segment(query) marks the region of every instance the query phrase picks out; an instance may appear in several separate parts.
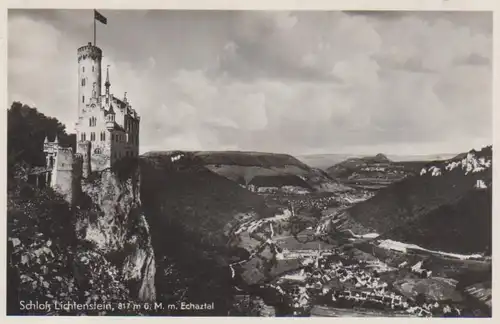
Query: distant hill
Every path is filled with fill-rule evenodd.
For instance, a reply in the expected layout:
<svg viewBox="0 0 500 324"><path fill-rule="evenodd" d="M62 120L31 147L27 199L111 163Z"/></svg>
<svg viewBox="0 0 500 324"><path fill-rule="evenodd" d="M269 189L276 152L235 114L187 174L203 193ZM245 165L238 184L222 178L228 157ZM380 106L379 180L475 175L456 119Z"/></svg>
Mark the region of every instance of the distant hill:
<svg viewBox="0 0 500 324"><path fill-rule="evenodd" d="M226 151L195 151L191 152L173 151L167 151L165 152L148 152L143 156L157 156L166 155L170 156L188 154L197 159L198 163L213 172L237 183L243 186L253 185L259 187L265 187L267 186L279 189L283 187L296 187L311 191L324 191L333 192L350 190L350 188L339 183L333 179L324 171L316 168L312 168L290 155L258 152Z"/></svg>
<svg viewBox="0 0 500 324"><path fill-rule="evenodd" d="M315 168L319 168L325 170L334 165L342 162L351 158L361 158L369 155L357 154L310 154L308 155L297 155L297 158L302 162L310 166ZM457 153L447 153L443 154L419 155L408 155L386 154L387 158L395 162L429 161L446 160L454 157Z"/></svg>
<svg viewBox="0 0 500 324"><path fill-rule="evenodd" d="M428 163L424 161L416 162L393 162L388 157L383 154L378 154L374 156L351 158L336 164L326 169L326 171L331 178L336 179L340 182L348 186L366 189L373 189L377 190L385 187L393 183L401 180L410 175L416 174L422 167Z"/></svg>
<svg viewBox="0 0 500 324"><path fill-rule="evenodd" d="M379 233L382 237L419 245L428 248L451 252L471 253L476 252L491 251L492 185L492 173L491 169L492 151L491 146L479 151L471 151L449 160L427 164L417 175L408 177L381 190L372 198L348 209L345 214L346 221L340 228L349 228L359 234L374 232Z"/></svg>
<svg viewBox="0 0 500 324"><path fill-rule="evenodd" d="M310 155L297 155L297 159L312 167L317 168L324 170L336 164L346 160L350 158L358 158L363 157L363 155L349 154L312 154Z"/></svg>

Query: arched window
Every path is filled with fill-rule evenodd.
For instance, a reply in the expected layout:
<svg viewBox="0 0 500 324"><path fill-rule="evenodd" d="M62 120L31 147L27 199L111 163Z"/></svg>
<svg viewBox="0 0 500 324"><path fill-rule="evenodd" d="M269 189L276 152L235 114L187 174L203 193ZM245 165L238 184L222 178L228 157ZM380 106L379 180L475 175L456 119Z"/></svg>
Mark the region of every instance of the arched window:
<svg viewBox="0 0 500 324"><path fill-rule="evenodd" d="M95 132L91 132L91 141L95 141L96 137L95 136Z"/></svg>
<svg viewBox="0 0 500 324"><path fill-rule="evenodd" d="M81 82L81 85L84 86L85 86L85 79L83 78Z"/></svg>
<svg viewBox="0 0 500 324"><path fill-rule="evenodd" d="M86 102L85 101L85 96L82 96L82 103Z"/></svg>
<svg viewBox="0 0 500 324"><path fill-rule="evenodd" d="M94 72L94 66L92 66L92 72Z"/></svg>
<svg viewBox="0 0 500 324"><path fill-rule="evenodd" d="M85 72L85 67L83 65L82 70L82 72Z"/></svg>

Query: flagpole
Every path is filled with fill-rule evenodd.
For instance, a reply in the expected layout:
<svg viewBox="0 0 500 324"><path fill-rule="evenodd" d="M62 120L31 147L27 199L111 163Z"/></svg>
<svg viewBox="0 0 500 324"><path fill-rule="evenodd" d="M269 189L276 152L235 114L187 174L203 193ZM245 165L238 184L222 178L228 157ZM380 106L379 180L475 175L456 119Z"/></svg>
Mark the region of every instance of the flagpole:
<svg viewBox="0 0 500 324"><path fill-rule="evenodd" d="M95 19L96 21L95 16L95 11L94 13L93 23L94 25L94 46L96 46L96 24Z"/></svg>

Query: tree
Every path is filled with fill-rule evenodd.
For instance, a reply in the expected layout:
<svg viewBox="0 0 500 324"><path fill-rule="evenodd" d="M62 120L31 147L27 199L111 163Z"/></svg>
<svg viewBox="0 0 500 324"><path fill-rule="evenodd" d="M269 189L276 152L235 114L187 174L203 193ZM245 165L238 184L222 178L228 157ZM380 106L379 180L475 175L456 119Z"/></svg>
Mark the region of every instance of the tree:
<svg viewBox="0 0 500 324"><path fill-rule="evenodd" d="M415 300L418 305L421 305L425 303L427 298L426 298L425 294L421 293L420 293L416 296Z"/></svg>
<svg viewBox="0 0 500 324"><path fill-rule="evenodd" d="M45 163L45 157L43 151L43 145L46 135L50 141L53 141L57 135L59 142L62 146L72 147L74 152L76 148L76 136L73 134L68 135L66 132L66 127L55 118L48 117L43 114L38 112L36 108L32 108L19 102L13 102L8 112L8 134L7 138L8 144L8 163L9 175L11 175L15 165L21 163L25 163L30 166L43 166Z"/></svg>

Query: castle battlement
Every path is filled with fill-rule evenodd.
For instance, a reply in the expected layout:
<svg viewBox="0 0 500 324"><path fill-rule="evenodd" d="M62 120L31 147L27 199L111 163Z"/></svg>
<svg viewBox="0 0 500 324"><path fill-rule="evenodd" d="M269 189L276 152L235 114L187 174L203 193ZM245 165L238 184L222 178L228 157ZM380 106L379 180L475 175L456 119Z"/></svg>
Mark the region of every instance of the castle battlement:
<svg viewBox="0 0 500 324"><path fill-rule="evenodd" d="M58 151L64 153L73 153L73 149L70 147L59 147Z"/></svg>
<svg viewBox="0 0 500 324"><path fill-rule="evenodd" d="M78 62L87 58L90 58L94 60L100 60L102 57L102 51L100 48L93 45L89 42L88 45L83 46L79 48L78 48L77 52L78 56Z"/></svg>

